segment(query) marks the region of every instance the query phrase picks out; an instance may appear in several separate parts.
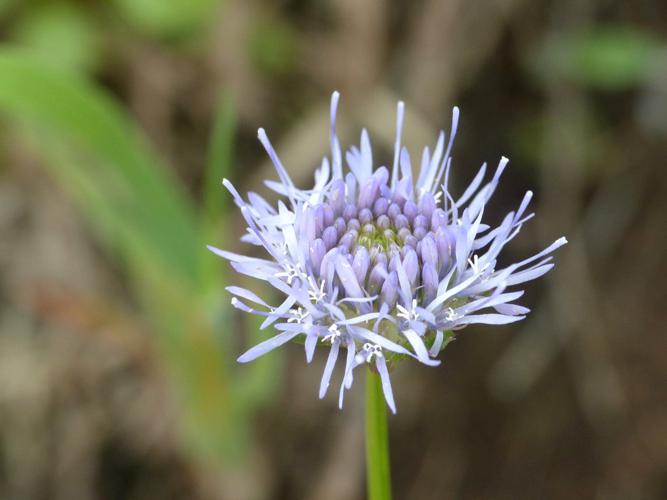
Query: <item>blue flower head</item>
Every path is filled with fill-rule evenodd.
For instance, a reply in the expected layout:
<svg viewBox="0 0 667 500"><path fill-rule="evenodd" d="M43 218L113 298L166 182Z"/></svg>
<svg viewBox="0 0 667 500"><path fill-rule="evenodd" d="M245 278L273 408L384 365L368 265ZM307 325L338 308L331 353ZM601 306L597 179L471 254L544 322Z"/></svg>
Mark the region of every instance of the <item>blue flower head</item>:
<svg viewBox="0 0 667 500"><path fill-rule="evenodd" d="M459 108L453 108L451 132L447 141L441 131L434 149L424 148L418 172L414 175L408 150L400 145L405 105L398 103L395 147L391 169L383 166L374 169L372 149L366 129L361 132L360 147L352 146L343 156L334 126L339 93L332 94L330 131L331 159L325 157L315 175L315 186L305 191L296 188L262 128L257 134L278 172L279 181L266 181L266 185L284 198L275 208L256 193L249 193L245 201L228 180L224 180L249 228L241 240L263 248L266 258L245 256L210 247L213 252L228 260L236 271L265 281L285 296L281 303L273 307L249 290L234 286L228 287L234 307L265 318L261 328L274 327L272 336L244 353L237 361L246 363L300 336L304 341L306 360L310 362L318 345L329 350L318 396L325 397L337 359L345 357L345 367L339 393L339 404L342 408L344 392L352 386L355 368L366 363L380 374L386 401L393 413L396 409L387 367L402 359L412 359L429 366L439 365L438 355L459 330L470 324L506 324L522 320L530 310L514 302L524 294L515 287L541 276L553 268L551 253L567 241L562 237L537 254L506 267L497 266L498 255L534 214L526 212L533 193L527 192L516 210L508 213L496 228L482 223L485 206L494 193L509 159L502 157L490 181L484 181L487 168L484 164L468 187L458 198L449 191L448 182L451 164L451 152L459 118Z"/></svg>

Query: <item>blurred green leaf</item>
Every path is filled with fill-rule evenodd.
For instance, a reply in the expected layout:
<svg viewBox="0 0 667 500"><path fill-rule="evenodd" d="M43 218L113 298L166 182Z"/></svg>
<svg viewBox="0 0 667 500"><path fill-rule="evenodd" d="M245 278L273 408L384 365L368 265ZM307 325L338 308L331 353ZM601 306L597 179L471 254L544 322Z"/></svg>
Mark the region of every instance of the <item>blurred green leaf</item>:
<svg viewBox="0 0 667 500"><path fill-rule="evenodd" d="M2 15L17 3L17 0L0 0L0 15Z"/></svg>
<svg viewBox="0 0 667 500"><path fill-rule="evenodd" d="M40 59L10 49L0 50L0 106L5 110L48 127L51 132L78 144L98 162L81 169L84 174L101 189L108 209L109 224L107 229L113 233L111 242L119 251L125 245L135 248L140 245L171 274L187 282L196 282L198 270L198 254L202 246L194 206L168 171L146 146L132 124L113 101L83 80L43 65ZM125 241L130 233L133 242Z"/></svg>
<svg viewBox="0 0 667 500"><path fill-rule="evenodd" d="M233 142L236 123L234 101L228 94L223 93L219 100L215 115L212 134L210 138L204 182L204 217L210 223L220 219L223 214L224 205L228 195L222 184L223 178L229 177L233 153Z"/></svg>
<svg viewBox="0 0 667 500"><path fill-rule="evenodd" d="M530 64L534 72L545 80L566 79L595 88L614 90L630 88L641 84L650 78L653 68L659 60L665 57L665 43L646 32L627 26L608 26L594 28L588 31L555 37L545 42L532 56Z"/></svg>
<svg viewBox="0 0 667 500"><path fill-rule="evenodd" d="M297 44L296 35L289 24L279 19L272 18L258 23L250 37L249 44L249 50L251 59L259 69L270 75L282 76L291 70L296 60L296 55Z"/></svg>
<svg viewBox="0 0 667 500"><path fill-rule="evenodd" d="M223 4L223 0L114 0L115 4L128 21L145 33L156 36L173 37L179 37L191 34L203 28L213 17L216 11Z"/></svg>
<svg viewBox="0 0 667 500"><path fill-rule="evenodd" d="M276 382L276 356L259 361L241 372L232 364L234 357L228 354L228 341L234 332L227 300L223 298L224 282L220 278L220 260L205 249L203 240L212 236L217 215L222 222L223 190L218 181L230 168L235 125L233 101L227 96L221 99L215 124L206 175L205 211L198 213L193 202L183 191L180 184L141 139L133 124L110 97L76 74L45 65L40 58L26 52L0 48L0 110L21 124L52 174L72 197L106 244L116 252L123 267L128 273L133 290L142 300L143 310L155 330L155 339L176 388L185 417L185 431L196 451L217 460L238 459L247 447L249 436L248 413L269 397Z"/></svg>
<svg viewBox="0 0 667 500"><path fill-rule="evenodd" d="M203 189L202 225L204 229L204 238L209 242L214 243L219 236L227 233L228 217L224 210L225 202L229 195L222 185L223 178L228 177L230 172L233 153L233 143L236 125L234 101L230 95L223 92L219 99L214 118L213 127L209 143ZM223 278L223 259L215 258L212 254L203 259L203 269L202 273L204 292L208 293L212 290L220 289L220 282ZM220 300L218 295L214 294L215 299Z"/></svg>
<svg viewBox="0 0 667 500"><path fill-rule="evenodd" d="M98 28L90 17L86 15L87 11L65 3L55 2L50 4L38 5L26 11L24 17L20 18L12 29L13 39L44 59L46 63L65 69L87 71L94 70L101 60L101 50L102 42Z"/></svg>
<svg viewBox="0 0 667 500"><path fill-rule="evenodd" d="M33 141L53 175L76 201L92 226L117 253L124 268L128 270L134 290L138 293L156 333L155 339L185 409L185 427L191 443L196 443L198 451L221 458L242 429L232 429L233 397L230 393L228 363L211 321L203 309L198 293L200 264L205 252L193 203L181 190L177 182L140 139L132 124L112 100L79 77L43 65L40 59L15 51L0 49L0 109L30 127Z"/></svg>

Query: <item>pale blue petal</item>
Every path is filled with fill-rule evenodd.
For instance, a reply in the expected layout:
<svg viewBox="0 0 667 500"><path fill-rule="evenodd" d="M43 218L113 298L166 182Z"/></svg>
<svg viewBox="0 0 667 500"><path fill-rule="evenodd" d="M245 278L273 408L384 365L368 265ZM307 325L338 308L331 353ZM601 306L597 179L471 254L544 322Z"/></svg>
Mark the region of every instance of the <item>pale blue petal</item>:
<svg viewBox="0 0 667 500"><path fill-rule="evenodd" d="M432 346L429 350L429 355L432 357L436 357L440 352L444 339L444 334L442 330L437 330L435 339Z"/></svg>
<svg viewBox="0 0 667 500"><path fill-rule="evenodd" d="M402 332L406 338L413 348L418 360L424 364L431 366L436 366L440 364L440 360L432 359L430 357L427 349L422 339L413 329L408 329Z"/></svg>
<svg viewBox="0 0 667 500"><path fill-rule="evenodd" d="M297 332L285 331L251 348L238 358L237 361L241 363L247 363L275 349L288 342L301 333L302 332Z"/></svg>
<svg viewBox="0 0 667 500"><path fill-rule="evenodd" d="M382 385L383 391L387 404L393 413L396 414L396 407L395 403L392 389L389 375L384 357L376 356L376 367L381 378Z"/></svg>
<svg viewBox="0 0 667 500"><path fill-rule="evenodd" d="M306 356L307 363L311 363L314 353L319 338L317 334L312 332L307 335L305 340L304 345Z"/></svg>
<svg viewBox="0 0 667 500"><path fill-rule="evenodd" d="M337 339L335 339L330 349L325 368L322 377L319 392L319 397L321 400L325 396L329 386L332 373L336 362L338 357L340 346L340 341Z"/></svg>

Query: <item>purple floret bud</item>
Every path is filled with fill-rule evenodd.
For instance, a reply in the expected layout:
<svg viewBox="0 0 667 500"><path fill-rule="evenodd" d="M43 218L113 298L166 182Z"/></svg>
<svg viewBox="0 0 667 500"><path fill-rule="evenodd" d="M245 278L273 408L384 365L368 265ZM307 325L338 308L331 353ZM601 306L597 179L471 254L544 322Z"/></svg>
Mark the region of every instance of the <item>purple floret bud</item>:
<svg viewBox="0 0 667 500"><path fill-rule="evenodd" d="M387 210L387 215L393 220L400 214L402 213L401 207L397 204L395 203L391 203Z"/></svg>
<svg viewBox="0 0 667 500"><path fill-rule="evenodd" d="M368 270L370 266L370 259L369 254L366 248L360 245L355 251L354 258L352 264L353 269L357 278L358 282L364 284Z"/></svg>
<svg viewBox="0 0 667 500"><path fill-rule="evenodd" d="M436 298L439 281L438 274L434 265L430 263L426 263L423 267L422 274L422 282L424 294L424 305L427 305Z"/></svg>
<svg viewBox="0 0 667 500"><path fill-rule="evenodd" d="M321 266L322 260L327 250L323 240L318 238L319 239L312 240L309 246L309 253L311 268L319 274Z"/></svg>
<svg viewBox="0 0 667 500"><path fill-rule="evenodd" d="M382 197L378 197L373 206L373 213L376 218L386 213L389 206L389 199Z"/></svg>
<svg viewBox="0 0 667 500"><path fill-rule="evenodd" d="M403 267L407 275L408 279L410 283L413 288L417 285L417 279L419 275L419 260L416 251L411 249L407 252L403 262Z"/></svg>
<svg viewBox="0 0 667 500"><path fill-rule="evenodd" d="M391 253L391 257L389 261L388 270L391 272L396 272L398 268L398 264L401 260L400 251L394 251Z"/></svg>
<svg viewBox="0 0 667 500"><path fill-rule="evenodd" d="M373 177L374 177L378 180L378 184L379 186L384 185L386 185L389 179L389 172L387 168L383 166L381 166L374 172Z"/></svg>
<svg viewBox="0 0 667 500"><path fill-rule="evenodd" d="M399 230L397 234L399 241L403 242L404 243L407 237L412 235L412 233L409 228L405 227L404 227L400 229Z"/></svg>
<svg viewBox="0 0 667 500"><path fill-rule="evenodd" d="M381 291L380 295L381 301L388 305L390 308L395 306L398 296L398 277L396 272L392 271L388 276L383 285Z"/></svg>
<svg viewBox="0 0 667 500"><path fill-rule="evenodd" d="M389 187L385 184L381 184L379 192L380 196L388 199L390 198L392 193Z"/></svg>
<svg viewBox="0 0 667 500"><path fill-rule="evenodd" d="M323 205L319 204L315 208L315 212L314 214L316 226L316 233L319 237L324 229L324 209Z"/></svg>
<svg viewBox="0 0 667 500"><path fill-rule="evenodd" d="M418 209L414 202L412 200L408 200L405 203L404 207L403 205L403 213L407 218L411 223L415 217L416 217L418 213Z"/></svg>
<svg viewBox="0 0 667 500"><path fill-rule="evenodd" d="M448 230L441 227L436 231L435 240L438 253L438 259L440 266L440 276L442 277L445 271L449 269L454 250L455 239L452 233Z"/></svg>
<svg viewBox="0 0 667 500"><path fill-rule="evenodd" d="M416 249L418 242L417 238L416 238L411 234L409 234L405 239L404 244L414 249Z"/></svg>
<svg viewBox="0 0 667 500"><path fill-rule="evenodd" d="M345 208L345 181L341 179L337 179L332 182L331 189L329 196L329 204L334 211L336 216L342 215Z"/></svg>
<svg viewBox="0 0 667 500"><path fill-rule="evenodd" d="M315 215L313 207L308 207L304 213L304 237L309 241L313 241L317 237L316 232L317 234Z"/></svg>
<svg viewBox="0 0 667 500"><path fill-rule="evenodd" d="M385 263L379 262L372 269L369 276L367 284L368 289L368 293L372 295L379 293L384 283L385 278L387 275L387 268Z"/></svg>
<svg viewBox="0 0 667 500"><path fill-rule="evenodd" d="M352 231L348 231L340 238L339 242L339 246L343 246L344 247L349 251L351 251L355 243L357 237Z"/></svg>
<svg viewBox="0 0 667 500"><path fill-rule="evenodd" d="M338 232L338 234L344 234L347 228L346 220L342 217L338 217L334 222L334 226Z"/></svg>
<svg viewBox="0 0 667 500"><path fill-rule="evenodd" d="M413 234L414 236L417 240L421 240L426 235L428 231L424 227L418 226L413 230Z"/></svg>
<svg viewBox="0 0 667 500"><path fill-rule="evenodd" d="M333 276L335 261L339 252L338 248L335 247L328 251L327 251L322 260L320 267L320 278L325 280L329 280L329 277Z"/></svg>
<svg viewBox="0 0 667 500"><path fill-rule="evenodd" d="M354 230L357 231L361 228L361 225L358 219L354 218L351 218L347 223L347 230L350 231Z"/></svg>
<svg viewBox="0 0 667 500"><path fill-rule="evenodd" d="M329 205L325 205L323 211L323 215L324 225L325 227L333 225L335 217L334 212L334 211Z"/></svg>
<svg viewBox="0 0 667 500"><path fill-rule="evenodd" d="M403 214L399 214L394 220L394 224L397 229L406 228L409 226L409 222L407 217Z"/></svg>
<svg viewBox="0 0 667 500"><path fill-rule="evenodd" d="M435 239L432 233L428 233L420 242L421 247L420 252L422 259L422 263L431 263L436 269L438 264L438 252L436 244Z"/></svg>
<svg viewBox="0 0 667 500"><path fill-rule="evenodd" d="M368 208L372 207L378 195L379 189L379 179L374 175L368 179L362 187L359 194L358 201L358 206L362 208Z"/></svg>
<svg viewBox="0 0 667 500"><path fill-rule="evenodd" d="M376 221L376 226L381 229L386 229L390 228L391 224L391 221L388 216L383 214L378 217Z"/></svg>
<svg viewBox="0 0 667 500"><path fill-rule="evenodd" d="M434 197L431 192L426 192L421 196L419 207L422 214L429 219L431 218L433 213L436 208L436 203Z"/></svg>
<svg viewBox="0 0 667 500"><path fill-rule="evenodd" d="M372 255L372 263L375 264L381 263L382 264L386 267L388 260L386 253L378 246L377 246L373 248L376 249L375 254L376 255Z"/></svg>
<svg viewBox="0 0 667 500"><path fill-rule="evenodd" d="M396 204L401 210L401 212L406 201L405 197L400 193L398 191L394 191L392 194L391 199L392 203Z"/></svg>
<svg viewBox="0 0 667 500"><path fill-rule="evenodd" d="M419 227L423 227L424 229L428 229L430 221L429 220L425 215L421 214L418 214L414 219L412 224L414 228Z"/></svg>
<svg viewBox="0 0 667 500"><path fill-rule="evenodd" d="M364 208L359 211L359 222L362 224L367 224L373 221L373 216L372 211L368 208Z"/></svg>
<svg viewBox="0 0 667 500"><path fill-rule="evenodd" d="M351 203L347 203L349 204L346 204L343 210L343 218L347 221L351 220L356 218L358 213L356 205Z"/></svg>
<svg viewBox="0 0 667 500"><path fill-rule="evenodd" d="M327 251L337 245L338 239L338 234L336 228L333 226L329 226L324 229L322 235L322 239L326 245Z"/></svg>
<svg viewBox="0 0 667 500"><path fill-rule="evenodd" d="M433 213L431 217L431 227L434 232L441 227L445 227L447 223L447 217L443 209L437 208Z"/></svg>

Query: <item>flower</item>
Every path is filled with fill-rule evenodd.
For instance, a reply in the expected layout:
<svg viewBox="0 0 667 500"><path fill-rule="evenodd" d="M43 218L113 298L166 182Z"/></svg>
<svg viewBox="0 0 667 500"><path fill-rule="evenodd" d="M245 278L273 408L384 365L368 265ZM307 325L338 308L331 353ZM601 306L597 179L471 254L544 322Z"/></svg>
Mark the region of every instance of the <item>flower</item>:
<svg viewBox="0 0 667 500"><path fill-rule="evenodd" d="M261 328L273 327L277 333L239 356L238 362L246 363L298 337L304 337L306 360L310 363L317 345L329 349L318 395L325 397L341 348L346 350L345 367L339 393L339 405L342 409L344 391L352 386L355 368L366 363L379 372L386 401L392 412L396 411L387 365L402 359L413 359L431 367L441 363L435 358L454 337L454 332L470 324L506 324L522 320L530 310L514 303L524 292L513 288L543 275L553 267L551 253L567 241L562 237L536 255L505 267L498 266L498 255L534 214L526 212L533 193L527 192L518 207L494 227L481 223L485 207L493 194L509 159L502 157L490 181L483 184L487 168L485 163L461 196L455 198L448 189L452 147L459 119L459 108L453 108L451 132L447 144L441 131L434 149L424 148L418 175L415 180L408 150L400 145L405 105L398 103L396 139L391 171L383 165L374 170L372 150L366 129L361 132L360 147L352 146L344 156L348 171L344 172L342 151L334 128L339 94L332 93L330 126L331 160L325 157L315 175L315 186L305 191L296 188L262 128L257 134L277 170L279 181L266 181L266 185L286 199L274 207L256 193L249 193L246 202L226 178L222 183L230 191L249 228L241 240L262 247L268 258L245 256L210 247L213 252L228 260L236 271L267 282L285 296L281 304L273 308L250 290L230 285L227 289L233 296L232 305L246 312L266 317Z"/></svg>

